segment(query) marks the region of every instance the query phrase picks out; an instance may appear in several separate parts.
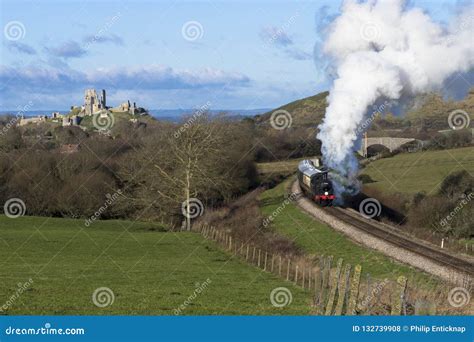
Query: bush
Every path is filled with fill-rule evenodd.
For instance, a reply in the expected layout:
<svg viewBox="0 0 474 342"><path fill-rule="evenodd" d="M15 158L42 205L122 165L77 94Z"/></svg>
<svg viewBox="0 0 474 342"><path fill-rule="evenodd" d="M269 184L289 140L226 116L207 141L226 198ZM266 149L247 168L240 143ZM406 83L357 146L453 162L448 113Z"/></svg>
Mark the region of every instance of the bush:
<svg viewBox="0 0 474 342"><path fill-rule="evenodd" d="M357 177L359 181L363 184L367 184L376 182L370 177L371 176L366 174L362 174Z"/></svg>
<svg viewBox="0 0 474 342"><path fill-rule="evenodd" d="M474 200L473 188L474 184L474 178L468 172L463 170L448 175L441 184L439 192L433 196L428 196L423 193L419 193L414 196L408 215L409 226L430 230L441 234L445 236L452 236L456 238L470 238L474 236L474 207L471 201Z"/></svg>

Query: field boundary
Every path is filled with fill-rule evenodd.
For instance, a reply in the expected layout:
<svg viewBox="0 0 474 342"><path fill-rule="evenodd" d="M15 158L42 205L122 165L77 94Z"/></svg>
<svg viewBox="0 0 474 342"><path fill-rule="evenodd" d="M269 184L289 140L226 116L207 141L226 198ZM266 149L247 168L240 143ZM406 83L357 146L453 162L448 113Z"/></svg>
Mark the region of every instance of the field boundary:
<svg viewBox="0 0 474 342"><path fill-rule="evenodd" d="M381 281L373 279L367 274L367 283L362 282L362 266L358 264L354 266L348 263L344 264L344 260L340 257L335 263L333 256L321 256L314 258L304 257L298 257L267 252L249 242L236 240L230 233L207 224L197 224L192 226L192 231L200 234L206 239L212 241L225 251L249 264L266 272L272 273L280 278L304 289L310 292L312 297L311 306L311 312L316 315L410 315L414 314L433 315L437 313L438 308L434 302L411 297L408 282L406 276L399 276L395 282L385 278Z"/></svg>

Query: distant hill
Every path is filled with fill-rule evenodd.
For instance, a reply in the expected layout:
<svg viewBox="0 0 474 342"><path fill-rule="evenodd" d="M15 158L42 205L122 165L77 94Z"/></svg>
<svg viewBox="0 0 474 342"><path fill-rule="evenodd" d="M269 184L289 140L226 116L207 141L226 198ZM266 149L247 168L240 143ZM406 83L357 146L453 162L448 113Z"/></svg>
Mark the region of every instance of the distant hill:
<svg viewBox="0 0 474 342"><path fill-rule="evenodd" d="M413 101L416 105L403 116L399 117L395 117L390 113L386 113L381 117L377 117L370 130L377 130L381 126L386 129L393 125L393 128L404 128L436 130L450 129L448 122L448 118L450 113L455 110L461 110L467 112L471 117L471 123L470 127L474 127L474 93L473 87L464 99L457 101L449 99L444 99L441 95L434 93L419 96ZM270 125L269 121L273 112L280 110L286 111L291 114L292 122L292 127L315 127L321 122L324 116L327 105L326 99L330 92L326 91L313 96L294 101L260 115L254 115L255 122L263 126Z"/></svg>
<svg viewBox="0 0 474 342"><path fill-rule="evenodd" d="M284 110L290 113L292 120L292 127L315 126L320 123L324 115L327 105L326 98L330 93L326 91L313 96L294 101L292 102L260 115L256 115L255 118L256 123L261 124L268 124L272 113L278 110Z"/></svg>
<svg viewBox="0 0 474 342"><path fill-rule="evenodd" d="M412 126L419 127L424 127L439 130L443 130L450 129L448 122L448 118L450 113L456 110L461 110L467 113L471 116L471 122L470 127L473 127L474 121L473 115L474 113L474 88L472 88L464 99L457 101L443 99L441 95L437 94L429 94L422 97L420 95L420 105L416 106L406 114L405 118Z"/></svg>

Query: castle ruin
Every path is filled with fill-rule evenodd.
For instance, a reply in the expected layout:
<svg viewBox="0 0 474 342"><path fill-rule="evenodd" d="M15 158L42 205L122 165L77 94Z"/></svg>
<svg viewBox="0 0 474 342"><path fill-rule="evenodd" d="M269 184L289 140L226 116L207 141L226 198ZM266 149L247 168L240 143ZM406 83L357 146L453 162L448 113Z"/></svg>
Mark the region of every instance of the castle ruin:
<svg viewBox="0 0 474 342"><path fill-rule="evenodd" d="M84 99L85 99L84 106L84 114L87 115L91 115L96 113L102 110L103 109L107 109L106 104L106 92L103 88L101 94L100 99L95 89L86 89Z"/></svg>

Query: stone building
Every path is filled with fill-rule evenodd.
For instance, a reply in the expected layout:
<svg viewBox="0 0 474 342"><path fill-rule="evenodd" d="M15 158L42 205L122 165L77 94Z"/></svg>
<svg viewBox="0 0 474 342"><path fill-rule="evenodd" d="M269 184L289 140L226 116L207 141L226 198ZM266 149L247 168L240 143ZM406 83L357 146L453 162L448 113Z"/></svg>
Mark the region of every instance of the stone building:
<svg viewBox="0 0 474 342"><path fill-rule="evenodd" d="M23 126L31 123L32 124L39 124L46 121L47 117L43 115L38 115L40 116L29 118L27 118L21 117L19 122L18 124L19 126Z"/></svg>
<svg viewBox="0 0 474 342"><path fill-rule="evenodd" d="M91 115L98 112L102 109L106 109L106 92L103 88L100 98L99 97L95 89L86 89L84 99L85 100L84 105L84 114L87 115Z"/></svg>

